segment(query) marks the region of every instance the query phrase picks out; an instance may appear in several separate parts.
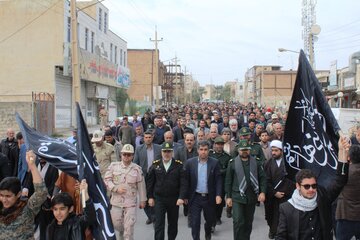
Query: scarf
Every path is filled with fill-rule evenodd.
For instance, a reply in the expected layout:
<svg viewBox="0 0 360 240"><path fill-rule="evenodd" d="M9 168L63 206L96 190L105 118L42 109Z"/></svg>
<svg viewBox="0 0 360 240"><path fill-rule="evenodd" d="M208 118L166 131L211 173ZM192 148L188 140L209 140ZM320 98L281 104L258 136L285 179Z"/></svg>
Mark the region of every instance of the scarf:
<svg viewBox="0 0 360 240"><path fill-rule="evenodd" d="M3 208L0 211L0 223L7 225L11 224L21 213L24 207L26 206L27 202L28 201L24 201L18 200L18 202L13 206L7 209Z"/></svg>
<svg viewBox="0 0 360 240"><path fill-rule="evenodd" d="M239 188L240 194L242 197L246 196L245 194L248 184L245 177L244 168L242 162L242 161L239 156L235 158L235 172L236 172L239 183ZM250 173L249 171L251 185L253 189L257 196L259 193L259 187L258 178L257 165L256 160L255 160L251 157L249 157Z"/></svg>
<svg viewBox="0 0 360 240"><path fill-rule="evenodd" d="M300 194L298 189L295 189L292 195L292 199L291 197L288 201L294 208L304 212L310 211L314 210L317 206L317 200L316 202L317 196L317 192L314 198L310 199L305 198L302 196Z"/></svg>

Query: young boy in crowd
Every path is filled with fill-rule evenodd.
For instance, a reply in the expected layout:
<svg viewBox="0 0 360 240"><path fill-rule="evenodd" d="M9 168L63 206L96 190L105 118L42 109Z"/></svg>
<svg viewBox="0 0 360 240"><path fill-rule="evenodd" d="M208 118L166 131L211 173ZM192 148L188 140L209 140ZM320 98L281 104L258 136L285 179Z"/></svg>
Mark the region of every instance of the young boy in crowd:
<svg viewBox="0 0 360 240"><path fill-rule="evenodd" d="M51 203L52 208L55 219L50 224L47 229L47 240L85 240L85 229L93 224L96 220L96 215L94 207L92 202L89 198L88 191L88 186L85 179L81 181L80 188L80 192L85 189L85 194L86 206L83 215L76 215L73 210L74 210L74 205L72 197L66 192L60 193L54 196Z"/></svg>

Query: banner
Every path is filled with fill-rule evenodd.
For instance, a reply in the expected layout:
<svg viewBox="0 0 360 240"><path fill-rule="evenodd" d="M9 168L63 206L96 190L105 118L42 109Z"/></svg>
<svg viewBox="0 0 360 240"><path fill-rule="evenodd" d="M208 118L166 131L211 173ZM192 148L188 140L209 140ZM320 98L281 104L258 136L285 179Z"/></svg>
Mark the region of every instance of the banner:
<svg viewBox="0 0 360 240"><path fill-rule="evenodd" d="M116 238L110 214L109 205L109 200L106 194L106 188L100 173L98 165L94 151L91 144L87 128L81 112L80 106L76 102L77 122L77 146L76 146L78 158L78 170L79 180L86 179L88 186L89 195L92 200L94 204L95 209L97 218L96 224L93 228L93 235L95 239L104 240L111 240Z"/></svg>
<svg viewBox="0 0 360 240"><path fill-rule="evenodd" d="M289 177L294 180L296 172L301 169L310 169L316 174L319 185L326 186L331 182L334 177L337 166L338 138L337 134L340 128L323 93L320 85L303 51L300 52L297 76L287 118L283 143L284 149L284 156Z"/></svg>

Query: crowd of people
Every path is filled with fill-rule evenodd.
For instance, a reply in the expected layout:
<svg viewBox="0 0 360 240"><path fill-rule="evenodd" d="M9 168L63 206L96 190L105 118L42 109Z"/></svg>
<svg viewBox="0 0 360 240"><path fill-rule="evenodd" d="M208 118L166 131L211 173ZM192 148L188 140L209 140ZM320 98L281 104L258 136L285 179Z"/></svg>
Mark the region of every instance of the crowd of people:
<svg viewBox="0 0 360 240"><path fill-rule="evenodd" d="M222 224L222 216L225 208L225 216L233 220L233 239L241 240L250 239L256 207L264 203L269 239L310 239L327 240L335 237L340 240L360 239L360 199L358 182L360 174L360 126L351 138L341 137L339 141L338 168L334 182L325 188L317 184L316 174L307 169L300 170L293 181L287 177L283 149L284 130L288 114L280 109L234 103L202 103L168 108L164 107L152 112L148 111L141 117L137 114L115 119L111 126L102 121L101 129L93 132L90 137L102 177L106 186L111 206L111 217L117 236L121 239L133 239L137 208L143 209L147 217L146 224L154 225L154 239L177 239L179 211L181 205L193 239L200 239L202 212L205 220L204 228L206 240L210 239L216 227ZM94 207L88 194L86 181L81 182L58 170L42 159L38 159L32 151L26 151L23 135L8 128L6 138L0 142L0 239L38 239L42 240L79 239L94 239L91 233L92 223L96 221ZM70 144L77 144L77 132L74 128L73 135L66 139ZM85 190L86 208L81 207L80 190ZM164 223L167 218L167 231Z"/></svg>

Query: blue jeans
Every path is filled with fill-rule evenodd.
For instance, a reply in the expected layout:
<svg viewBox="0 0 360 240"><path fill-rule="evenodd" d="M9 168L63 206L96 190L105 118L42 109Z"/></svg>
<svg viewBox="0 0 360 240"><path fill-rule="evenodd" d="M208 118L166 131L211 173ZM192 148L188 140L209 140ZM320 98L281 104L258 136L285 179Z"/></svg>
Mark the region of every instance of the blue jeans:
<svg viewBox="0 0 360 240"><path fill-rule="evenodd" d="M359 240L360 238L360 221L355 221L343 220L339 219L341 220L337 220L336 229L336 239L339 240L350 240L354 235L356 238L356 240Z"/></svg>

